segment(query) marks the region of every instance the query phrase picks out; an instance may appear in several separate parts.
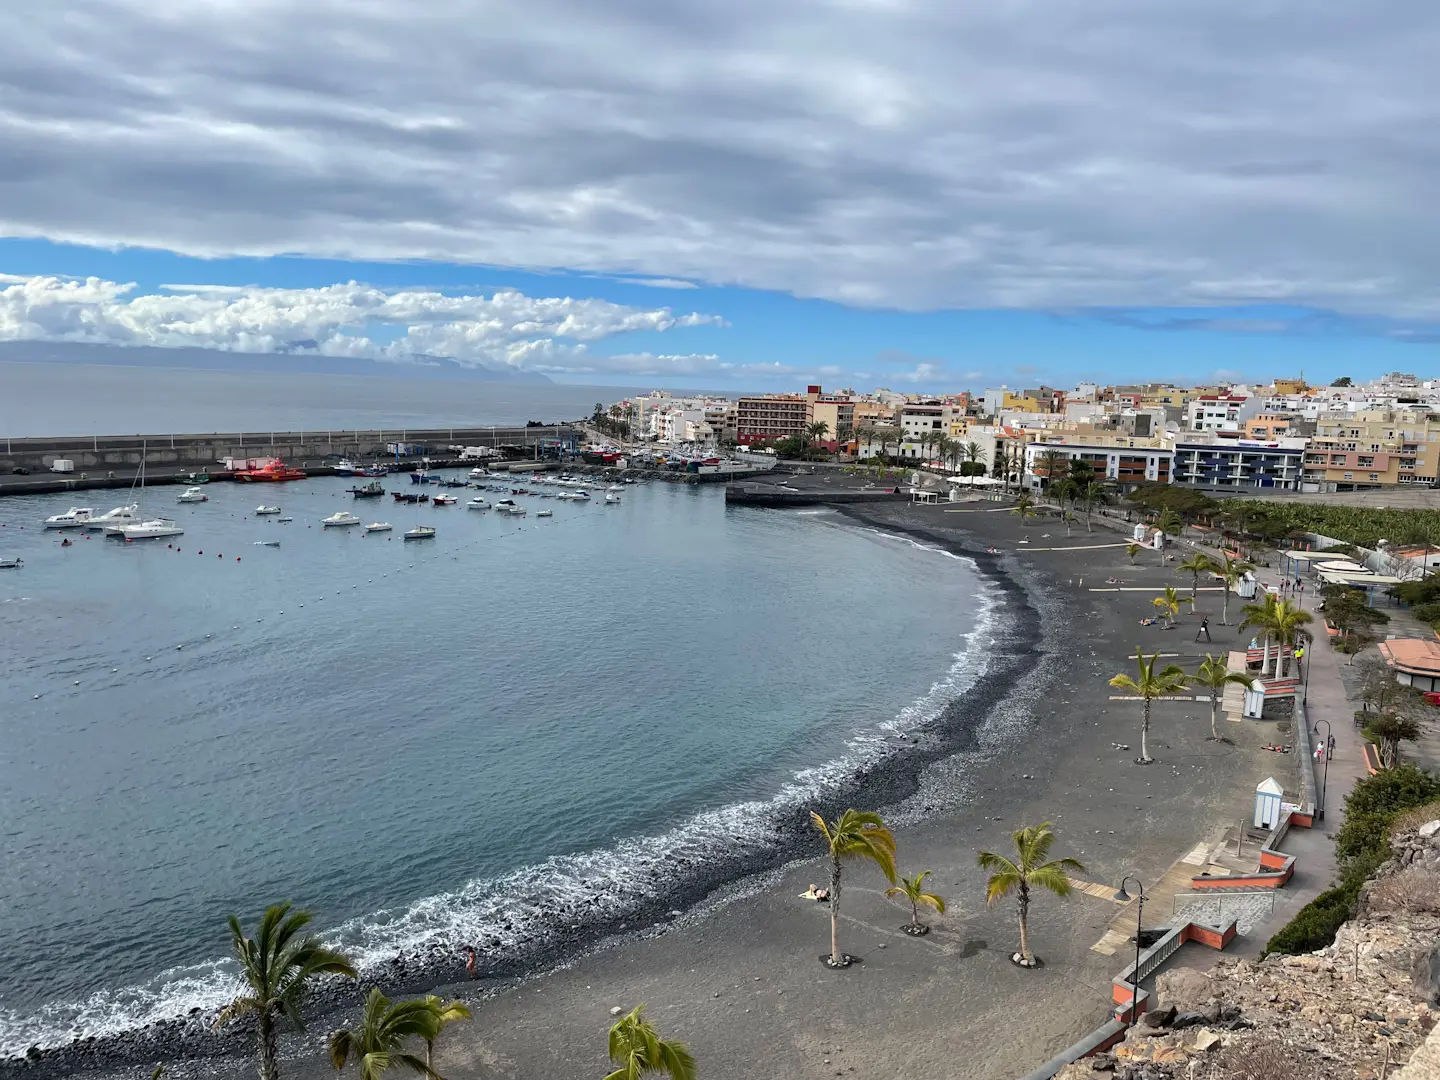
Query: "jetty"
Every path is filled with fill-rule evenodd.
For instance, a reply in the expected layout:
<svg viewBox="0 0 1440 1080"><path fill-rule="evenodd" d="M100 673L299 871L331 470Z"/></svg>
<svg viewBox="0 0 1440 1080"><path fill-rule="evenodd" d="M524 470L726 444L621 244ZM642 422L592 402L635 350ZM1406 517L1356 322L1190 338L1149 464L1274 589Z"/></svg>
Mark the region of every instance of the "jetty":
<svg viewBox="0 0 1440 1080"><path fill-rule="evenodd" d="M308 473L326 476L340 459L412 462L428 458L432 465L461 461L466 448L477 447L516 458L556 458L578 452L582 434L578 428L563 424L510 427L458 427L448 428L113 435L0 439L0 495L128 486L143 465L148 483L174 482L193 472L208 471L215 480L229 478L223 465L228 459L277 458Z"/></svg>

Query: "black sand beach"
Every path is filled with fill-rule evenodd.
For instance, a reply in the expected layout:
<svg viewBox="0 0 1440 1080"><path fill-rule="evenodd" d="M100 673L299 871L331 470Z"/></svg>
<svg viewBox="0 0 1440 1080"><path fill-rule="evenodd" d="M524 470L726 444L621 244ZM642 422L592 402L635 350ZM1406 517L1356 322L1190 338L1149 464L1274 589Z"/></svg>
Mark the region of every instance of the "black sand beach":
<svg viewBox="0 0 1440 1080"><path fill-rule="evenodd" d="M1260 750L1273 727L1245 726L1233 744L1208 742L1208 707L1200 701L1157 704L1149 749L1157 764L1137 767L1139 702L1111 700L1110 676L1133 669L1134 646L1181 654L1175 661L1192 669L1199 653L1237 647L1238 633L1218 626L1219 595L1201 593L1200 611L1210 610L1215 645L1193 645L1195 616L1185 615L1174 632L1138 625L1154 592L1089 592L1113 576L1136 588L1185 585L1148 550L1131 565L1121 534L1097 524L1093 534L1046 518L1025 523L989 502L954 505L848 507L849 520L968 554L1000 583L1006 598L988 675L913 746L839 796L834 805L881 809L895 822L902 870L934 869L933 885L951 904L928 938L912 939L899 930L909 913L884 898L884 879L870 867L847 873L842 926L845 947L864 961L845 972L829 972L817 959L828 946L828 909L797 898L809 882L824 880L817 847L794 822L794 843L818 855L720 888L695 911L676 919L657 909L636 924L662 927L581 952L565 968L495 989L488 981L447 984L436 991L474 999L475 1018L446 1032L435 1065L447 1077L557 1078L603 1075L610 1010L642 1003L663 1034L689 1043L706 1078L942 1075L955 1078L1020 1076L1096 1025L1105 1015L1112 978L1124 960L1090 951L1117 911L1111 901L1079 893L1065 900L1041 895L1031 915L1032 946L1046 963L1039 971L1020 971L1007 960L1017 943L1013 903L987 909L977 849L1008 850L1010 830L1048 819L1059 835L1054 854L1080 858L1086 881L1112 885L1128 872L1153 881L1186 851L1244 813L1254 784L1277 769L1275 757ZM324 1032L349 1015L315 1016L309 1035L286 1040L286 1075L309 1078L332 1072L320 1048ZM166 1062L171 1076L248 1077L255 1066L245 1057ZM56 1061L5 1073L75 1073L80 1061ZM91 1069L91 1075L136 1075L139 1061L125 1068ZM665 898L664 908L683 908L703 897Z"/></svg>

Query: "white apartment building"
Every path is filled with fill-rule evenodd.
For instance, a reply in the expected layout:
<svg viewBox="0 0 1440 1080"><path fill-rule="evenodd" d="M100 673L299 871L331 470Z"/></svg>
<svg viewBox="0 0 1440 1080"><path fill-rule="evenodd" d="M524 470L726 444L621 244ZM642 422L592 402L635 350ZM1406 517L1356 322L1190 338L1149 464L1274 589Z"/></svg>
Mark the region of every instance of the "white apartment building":
<svg viewBox="0 0 1440 1080"><path fill-rule="evenodd" d="M1193 400L1186 407L1185 429L1189 431L1243 431L1245 422L1262 411L1263 401L1259 398L1228 395L1204 395Z"/></svg>
<svg viewBox="0 0 1440 1080"><path fill-rule="evenodd" d="M1266 442L1199 436L1180 436L1176 439L1172 483L1220 491L1250 490L1260 488L1299 491L1304 470L1305 450L1309 440L1302 437L1284 437Z"/></svg>

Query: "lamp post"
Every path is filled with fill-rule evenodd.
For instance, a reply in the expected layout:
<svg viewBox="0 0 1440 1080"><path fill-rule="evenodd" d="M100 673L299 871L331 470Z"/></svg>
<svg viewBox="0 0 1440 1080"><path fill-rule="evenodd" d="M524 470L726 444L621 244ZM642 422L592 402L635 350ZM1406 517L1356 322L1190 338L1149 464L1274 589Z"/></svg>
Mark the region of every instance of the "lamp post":
<svg viewBox="0 0 1440 1080"><path fill-rule="evenodd" d="M1324 754L1324 767L1322 773L1322 787L1317 817L1322 822L1325 818L1325 801L1328 788L1328 766L1334 742L1330 724L1327 720L1321 720L1316 722L1312 729L1312 733L1319 734L1320 726L1324 724L1326 731L1326 738Z"/></svg>
<svg viewBox="0 0 1440 1080"><path fill-rule="evenodd" d="M1132 972L1132 1001L1127 1024L1127 1029L1134 1025L1138 1012L1140 989L1140 968L1142 919L1145 896L1143 885L1136 876L1127 875L1123 878L1119 889L1114 896L1115 901L1127 903L1132 899L1125 889L1126 882L1133 882L1136 886L1137 913L1135 966Z"/></svg>

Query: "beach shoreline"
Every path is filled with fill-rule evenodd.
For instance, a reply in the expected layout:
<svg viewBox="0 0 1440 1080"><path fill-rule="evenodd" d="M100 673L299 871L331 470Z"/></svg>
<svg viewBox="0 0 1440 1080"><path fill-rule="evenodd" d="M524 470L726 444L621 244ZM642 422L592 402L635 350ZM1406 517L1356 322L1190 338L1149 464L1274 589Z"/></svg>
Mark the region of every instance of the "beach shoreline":
<svg viewBox="0 0 1440 1080"><path fill-rule="evenodd" d="M1194 808L1172 808L1162 829L1137 837L1130 827L1137 812L1153 819L1153 808L1109 805L1098 785L1111 773L1155 785L1162 774L1131 773L1127 758L1101 752L1082 778L1073 754L1105 746L1103 734L1132 735L1137 710L1111 708L1105 679L1129 666L1115 651L1129 635L1113 608L1061 583L1083 563L1119 566L1124 546L1102 530L1100 548L1075 545L1060 572L1014 554L1025 525L1002 515L948 517L937 508L867 507L844 507L844 520L970 558L1005 599L989 669L912 743L835 793L820 810L883 807L898 825L902 864L913 870L911 851L924 853L948 895L965 894L962 919L955 908L924 945L973 968L1009 954L1008 913L974 910L973 838L998 847L1010 829L1039 814L1056 822L1063 854L1079 854L1106 881L1133 867L1157 874L1183 850L1182 838L1195 836ZM400 992L438 991L479 1000L476 1021L450 1035L448 1075L545 1076L580 1074L579 1060L601 1057L609 1007L636 1003L635 968L642 956L659 961L669 1005L649 997L657 1024L700 1048L704 1041L671 1018L677 997L698 1012L751 984L799 1000L837 978L860 984L905 953L906 943L875 939L855 950L867 958L859 977L824 972L815 959L825 942L814 911L796 907L793 896L820 872L803 854L816 849L802 812L785 824L782 845L760 865L714 868L687 896L658 898L649 910L626 916L628 925L651 923L651 930L616 937L625 927L612 924L554 950L547 974L511 972L503 987L464 981L463 972L429 969L385 986ZM1030 997L1042 986L1055 1019L1039 1043L1013 1056L1013 1068L1040 1061L1102 1017L1112 959L1086 952L1113 911L1073 900L1039 905L1035 930L1044 950L1066 956L1018 987ZM544 1065L503 1049L542 1027L556 997L571 999L561 1010L567 1028L579 1023L599 1031L598 1042L551 1054ZM248 1039L240 1032L203 1041L220 1056L190 1057L176 1075L238 1076L250 1072ZM288 1039L285 1051L293 1074L323 1076L318 1035L343 1015L316 1007L310 1035ZM12 1071L29 1075L82 1071L110 1075L123 1060L58 1054ZM847 880L846 900L868 933L880 933L869 909L891 909L864 875ZM963 978L946 993L983 1015L1006 1006L984 991L986 981L1014 978L1002 969L979 980ZM123 1062L161 1060L168 1043L134 1040ZM710 1076L753 1075L743 1062L706 1067ZM813 1064L798 1045L793 1075L811 1075ZM713 996L694 1000L700 971ZM981 932L957 934L952 927L974 921ZM735 950L718 945L729 931L738 935ZM1243 784L1207 785L1232 796ZM793 986L775 986L774 963ZM1162 762L1171 748L1156 731ZM992 543L1005 544L1005 554L986 553ZM676 918L672 912L698 906L697 913ZM892 930L902 921L898 910L888 914ZM1097 621L1106 650L1095 649ZM1074 819L1099 827L1071 830ZM508 1033L497 1046L492 1028Z"/></svg>

